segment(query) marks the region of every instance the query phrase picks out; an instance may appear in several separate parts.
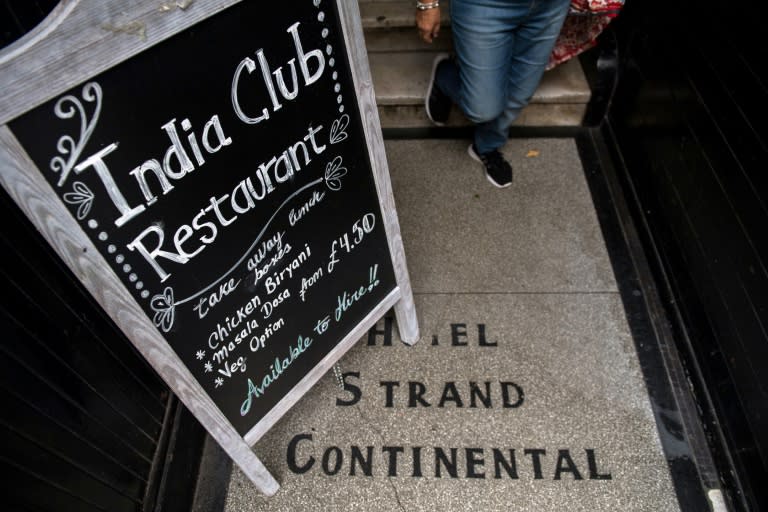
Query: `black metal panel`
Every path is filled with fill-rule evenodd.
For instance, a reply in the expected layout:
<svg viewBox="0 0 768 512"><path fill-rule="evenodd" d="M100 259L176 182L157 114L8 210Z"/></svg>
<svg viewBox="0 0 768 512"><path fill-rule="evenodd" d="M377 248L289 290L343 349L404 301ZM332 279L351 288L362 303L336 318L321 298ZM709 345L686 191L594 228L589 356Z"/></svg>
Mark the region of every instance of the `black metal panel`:
<svg viewBox="0 0 768 512"><path fill-rule="evenodd" d="M138 509L138 501L123 494L103 481L98 474L93 473L84 468L76 461L63 456L54 446L45 446L32 440L19 430L7 428L1 424L0 435L7 444L6 457L12 461L17 461L18 466L23 467L23 473L46 483L46 487L28 495L28 502L33 503L51 487L56 487L83 501L88 502L103 510L131 512Z"/></svg>
<svg viewBox="0 0 768 512"><path fill-rule="evenodd" d="M23 270L16 270L23 280L9 278L4 271L0 271L0 282L12 298L20 297L26 300L11 300L3 303L0 313L5 316L6 332L16 333L27 341L14 348L12 359L36 354L35 361L48 361L60 368L59 374L69 375L67 382L85 389L79 394L98 397L107 415L118 414L125 418L131 429L145 434L140 440L147 436L154 438L153 432L162 426L164 407L125 367L123 362L116 359L103 345L104 341L98 339L84 347L80 339L95 336L80 325L75 317L65 324L55 321L47 312L63 306L52 293L44 310L33 294L46 289L33 287L43 283L31 283L33 276L22 274ZM103 383L97 391L88 383L95 381Z"/></svg>
<svg viewBox="0 0 768 512"><path fill-rule="evenodd" d="M106 375L94 375L90 368L101 365L108 368L112 361L98 359L98 354L92 348L95 340L82 337L58 344L68 336L57 325L40 316L36 318L37 335L21 324L34 318L25 318L27 311L15 306L27 302L19 299L24 297L15 289L7 287L11 293L6 295L0 308L0 324L3 328L4 338L0 351L8 375L20 380L22 373L28 373L46 384L48 395L54 394L63 396L89 414L90 419L119 433L129 446L149 460L153 456L161 423L150 418L132 416L136 411L123 412L130 400L125 395L112 393L114 379ZM73 352L62 356L50 351L45 345L56 345L60 347L69 345ZM39 291L30 290L29 300L41 301Z"/></svg>
<svg viewBox="0 0 768 512"><path fill-rule="evenodd" d="M0 425L20 432L31 442L54 451L63 459L70 461L82 470L94 475L124 495L140 501L146 482L146 471L131 469L120 457L119 453L113 453L87 439L78 433L64 427L56 419L42 414L19 396L8 393L1 396L0 401L3 410L0 414ZM22 424L17 420L22 417L28 420Z"/></svg>
<svg viewBox="0 0 768 512"><path fill-rule="evenodd" d="M72 495L57 486L45 481L42 477L28 473L25 468L0 456L0 470L4 476L4 483L9 490L3 498L9 510L13 512L33 512L69 510L83 512L100 512L104 510L89 502Z"/></svg>
<svg viewBox="0 0 768 512"><path fill-rule="evenodd" d="M62 296L57 292L66 287L65 277L61 268L30 259L30 255L17 252L14 248L22 244L30 244L35 242L27 233L21 232L9 239L7 233L0 233L0 250L5 256L4 266L0 270L0 279L9 293L24 299L20 301L10 301L8 305L15 322L32 336L40 339L44 348L71 365L81 362L85 365L85 371L111 379L112 393L129 395L137 404L123 404L124 407L136 407L149 424L161 424L165 409L165 398L157 396L157 389L163 385L153 372L136 372L131 366L138 359L133 351L123 344L111 345L108 340L115 335L112 327L85 322L79 312L84 308L90 308L92 304ZM88 363L89 355L77 349L77 340L82 337L92 337L96 341L90 349L97 353L100 364ZM32 298L35 291L44 291L50 297L44 306ZM55 333L48 331L52 324L62 327L60 332ZM111 361L106 366L103 361Z"/></svg>
<svg viewBox="0 0 768 512"><path fill-rule="evenodd" d="M141 402L147 413L155 418L161 418L165 409L165 396L158 396L156 391L164 386L156 374L144 365L136 366L136 362L142 360L128 343L112 344L109 340L116 335L114 327L102 317L90 317L81 313L97 307L82 291L74 295L69 292L74 280L66 274L66 270L61 263L46 256L47 248L38 238L30 225L25 229L4 229L0 236L0 250L4 255L4 264L0 271L0 278L6 288L21 300L9 302L9 307L17 310L17 315L13 315L20 326L34 333L49 323L59 326L62 331L52 338L55 342L47 344L55 351L64 352L66 358L76 357L78 351L72 347L73 340L82 337L92 337L96 343L89 349L98 353L100 358L113 361L103 373L118 381L114 386L120 386L122 382L131 381L132 398ZM12 219L8 225L17 226L19 222L26 222L13 206L7 205ZM34 300L34 293L43 293L49 299L44 304ZM70 350L68 354L66 349L58 346L63 343L69 345ZM81 359L87 354L80 354Z"/></svg>
<svg viewBox="0 0 768 512"><path fill-rule="evenodd" d="M713 442L723 442L720 457L726 479L732 466L735 476L729 482L738 504L751 510L768 510L768 503L761 488L768 473L768 234L768 139L768 63L758 18L744 14L757 11L759 1L735 6L720 2L703 4L690 0L630 0L616 26L622 63L619 84L610 109L607 128L617 146L618 154L627 172L627 188L635 202L638 224L646 227L646 243L659 258L658 274L668 286L668 305L683 322L692 374L703 382L700 394L703 404L712 406L707 426Z"/></svg>
<svg viewBox="0 0 768 512"><path fill-rule="evenodd" d="M169 395L165 386L66 271L3 192L0 208L5 221L0 239L4 259L0 275L0 328L4 334L0 343L0 434L4 440L0 457L12 475L10 482L11 502L36 510L141 510L152 468L161 466L166 454L157 452Z"/></svg>

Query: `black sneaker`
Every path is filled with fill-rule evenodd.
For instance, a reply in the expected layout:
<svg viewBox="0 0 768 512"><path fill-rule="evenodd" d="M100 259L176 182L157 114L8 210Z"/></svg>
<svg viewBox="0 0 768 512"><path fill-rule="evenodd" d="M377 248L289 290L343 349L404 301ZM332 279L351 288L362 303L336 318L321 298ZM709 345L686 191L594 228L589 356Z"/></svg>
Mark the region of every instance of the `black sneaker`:
<svg viewBox="0 0 768 512"><path fill-rule="evenodd" d="M438 68L442 65L447 65L450 58L448 54L440 54L435 58L426 95L425 102L426 113L431 122L438 126L442 126L447 122L452 104L452 100L435 84L435 80Z"/></svg>
<svg viewBox="0 0 768 512"><path fill-rule="evenodd" d="M512 169L510 165L498 150L494 150L486 153L480 154L476 151L474 144L470 144L468 151L470 157L482 164L484 168L486 177L493 185L499 188L504 188L510 186L512 182Z"/></svg>

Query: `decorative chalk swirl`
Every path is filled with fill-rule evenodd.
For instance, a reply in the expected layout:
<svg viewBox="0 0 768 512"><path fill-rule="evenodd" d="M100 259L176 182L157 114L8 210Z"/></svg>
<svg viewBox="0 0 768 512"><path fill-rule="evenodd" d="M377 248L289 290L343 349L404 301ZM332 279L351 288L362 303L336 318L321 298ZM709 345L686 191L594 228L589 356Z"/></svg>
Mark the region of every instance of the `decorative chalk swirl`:
<svg viewBox="0 0 768 512"><path fill-rule="evenodd" d="M346 131L349 124L349 116L345 114L337 119L333 121L330 131L330 135L329 139L331 144L336 144L341 142L347 139L348 135Z"/></svg>
<svg viewBox="0 0 768 512"><path fill-rule="evenodd" d="M66 203L74 205L78 205L77 214L77 218L80 220L84 220L90 211L94 200L94 194L85 184L79 181L75 181L73 184L73 191L63 194L63 198Z"/></svg>
<svg viewBox="0 0 768 512"><path fill-rule="evenodd" d="M58 139L57 149L60 154L52 158L50 165L51 170L61 173L57 184L60 188L66 181L71 171L75 166L85 145L89 140L97 122L100 114L102 102L102 90L97 82L89 82L82 88L82 99L86 102L95 104L92 117L89 119L82 101L73 95L64 96L55 104L54 112L59 119L70 119L78 115L80 122L80 133L77 142L71 135L63 135Z"/></svg>
<svg viewBox="0 0 768 512"><path fill-rule="evenodd" d="M155 313L153 320L156 326L160 328L165 332L169 332L173 325L175 318L175 309L176 305L174 301L174 293L172 287L166 287L163 293L156 295L151 299L150 306Z"/></svg>
<svg viewBox="0 0 768 512"><path fill-rule="evenodd" d="M335 159L327 164L325 172L325 183L328 188L333 191L337 191L341 189L341 178L347 174L347 169L341 166L342 162L342 157L338 155Z"/></svg>

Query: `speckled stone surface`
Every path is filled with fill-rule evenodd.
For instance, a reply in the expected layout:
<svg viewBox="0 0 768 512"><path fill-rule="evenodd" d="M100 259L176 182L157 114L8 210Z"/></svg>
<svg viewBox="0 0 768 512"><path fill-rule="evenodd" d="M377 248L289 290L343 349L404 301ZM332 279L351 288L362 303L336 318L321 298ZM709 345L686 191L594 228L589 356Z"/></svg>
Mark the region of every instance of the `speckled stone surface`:
<svg viewBox="0 0 768 512"><path fill-rule="evenodd" d="M344 391L333 373L325 376L254 448L283 487L274 498L262 498L235 467L231 478L226 511L286 511L675 511L678 507L624 313L586 185L571 140L512 140L505 149L516 170L515 184L507 190L494 189L465 154L465 141L399 141L386 144L423 337L415 347L406 347L384 319L376 325L380 333L357 344L337 365L349 385ZM539 150L538 157L526 158L530 149ZM392 345L384 345L390 331Z"/></svg>
<svg viewBox="0 0 768 512"><path fill-rule="evenodd" d="M414 291L418 293L446 292L471 293L569 292L574 293L616 291L617 288L575 145L571 139L511 139L503 150L514 169L514 185L505 189L497 189L488 183L479 164L467 156L468 141L390 141L386 145L397 207Z"/></svg>

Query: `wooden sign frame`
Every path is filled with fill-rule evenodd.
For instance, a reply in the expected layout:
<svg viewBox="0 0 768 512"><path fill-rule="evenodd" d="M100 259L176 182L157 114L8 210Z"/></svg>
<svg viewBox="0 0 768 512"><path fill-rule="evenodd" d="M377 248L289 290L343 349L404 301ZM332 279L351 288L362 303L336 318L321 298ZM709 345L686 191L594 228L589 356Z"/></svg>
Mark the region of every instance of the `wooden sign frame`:
<svg viewBox="0 0 768 512"><path fill-rule="evenodd" d="M156 326L129 292L36 166L7 125L12 120L93 77L236 4L239 0L169 0L163 3L156 0L133 0L128 7L123 0L62 0L49 17L31 33L0 52L0 181L5 189L74 274L187 407L262 493L272 496L280 486L251 450L251 446L260 438L331 368L334 363L390 309L394 306L401 337L409 345L419 339L419 330L395 207L357 2L345 0L312 0L318 2L333 3L338 11L370 161L384 223L397 286L350 332L243 437L239 434L170 346Z"/></svg>

